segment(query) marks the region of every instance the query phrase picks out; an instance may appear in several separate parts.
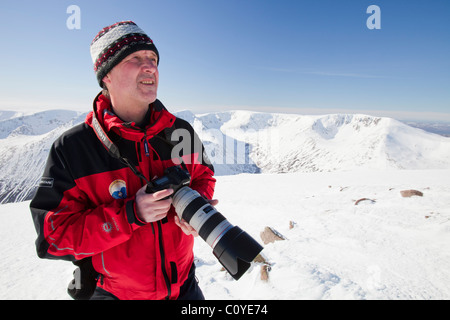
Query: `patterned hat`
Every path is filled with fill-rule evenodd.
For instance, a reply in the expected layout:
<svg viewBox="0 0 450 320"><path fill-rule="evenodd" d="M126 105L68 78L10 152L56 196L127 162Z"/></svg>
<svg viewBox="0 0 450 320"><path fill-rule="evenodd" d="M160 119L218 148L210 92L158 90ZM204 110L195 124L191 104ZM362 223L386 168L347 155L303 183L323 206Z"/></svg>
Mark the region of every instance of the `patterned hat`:
<svg viewBox="0 0 450 320"><path fill-rule="evenodd" d="M151 50L155 52L158 58L158 65L159 63L159 54L152 40L132 21L122 21L106 27L99 32L93 40L90 46L90 51L94 66L94 70L99 84L103 88L102 79L119 63L127 56L130 54L140 50Z"/></svg>

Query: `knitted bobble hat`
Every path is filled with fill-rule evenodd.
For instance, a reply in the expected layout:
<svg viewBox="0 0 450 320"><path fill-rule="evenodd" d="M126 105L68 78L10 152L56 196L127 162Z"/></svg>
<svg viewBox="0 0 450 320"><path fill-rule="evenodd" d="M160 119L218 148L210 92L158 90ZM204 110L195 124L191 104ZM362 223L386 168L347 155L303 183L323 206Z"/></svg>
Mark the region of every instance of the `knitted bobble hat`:
<svg viewBox="0 0 450 320"><path fill-rule="evenodd" d="M158 65L159 63L159 54L152 40L132 21L122 21L106 27L99 32L93 40L90 46L90 51L94 66L94 70L99 84L103 88L102 80L111 70L127 56L139 50L151 50L155 52L158 58Z"/></svg>

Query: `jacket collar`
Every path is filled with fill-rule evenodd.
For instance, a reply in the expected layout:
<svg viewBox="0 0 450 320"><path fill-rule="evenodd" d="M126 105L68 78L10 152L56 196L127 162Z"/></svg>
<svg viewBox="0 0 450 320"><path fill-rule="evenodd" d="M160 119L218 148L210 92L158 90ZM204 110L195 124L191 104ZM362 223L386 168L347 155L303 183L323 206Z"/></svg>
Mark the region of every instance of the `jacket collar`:
<svg viewBox="0 0 450 320"><path fill-rule="evenodd" d="M158 99L150 105L151 111L150 121L145 128L141 128L133 122L125 122L112 112L111 104L110 100L101 93L99 93L94 100L93 105L94 110L87 114L86 123L92 127L93 125L93 115L94 111L98 121L106 133L113 132L128 140L139 141L143 139L143 137L151 138L168 127L171 127L174 123L176 117L170 113Z"/></svg>

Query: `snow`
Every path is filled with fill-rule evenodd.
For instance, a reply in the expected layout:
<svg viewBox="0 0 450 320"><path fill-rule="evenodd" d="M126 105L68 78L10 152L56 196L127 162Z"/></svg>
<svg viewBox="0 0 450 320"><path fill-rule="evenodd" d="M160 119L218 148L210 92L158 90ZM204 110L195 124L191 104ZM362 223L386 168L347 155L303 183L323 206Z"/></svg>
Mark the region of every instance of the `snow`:
<svg viewBox="0 0 450 320"><path fill-rule="evenodd" d="M204 143L207 154L215 166L217 176L246 173L328 172L352 170L356 168L370 170L403 169L450 169L450 138L434 134L408 126L393 119L360 114L335 114L315 116L309 115L265 113L237 110L233 111L199 114L194 114L188 111L179 111L176 115L190 122ZM0 173L0 203L5 203L29 200L37 183L41 177L51 144L59 135L72 126L83 121L87 114L65 110L51 110L35 113L23 114L12 111L0 113Z"/></svg>
<svg viewBox="0 0 450 320"><path fill-rule="evenodd" d="M254 264L240 280L236 281L224 271L212 253L212 249L200 238L196 238L194 250L199 283L207 299L432 299L450 299L450 169L430 170L376 170L357 169L349 171L272 174L241 174L218 177L215 197L221 202L216 207L230 222L246 231L262 244L260 233L268 225L285 236L286 240L264 245L263 255L272 264L268 282L260 279L261 265ZM66 289L75 268L70 262L39 259L35 252L34 242L36 235L27 201L0 205L0 253L2 257L0 279L0 299L69 299ZM415 189L423 192L423 197L402 198L400 190ZM362 201L355 205L356 199L367 198L375 201ZM289 221L295 222L294 229L289 229Z"/></svg>
<svg viewBox="0 0 450 320"><path fill-rule="evenodd" d="M450 169L450 139L411 127L393 119L359 114L336 114L316 116L307 116L288 114L261 113L246 111L230 111L230 112L195 115L193 123L209 154L213 154L212 160L218 163L229 155L238 154L233 161L226 161L227 166L217 166L219 175L225 175L243 172L283 173L289 172L346 171L354 168L377 169L397 168L402 169ZM245 150L245 154L239 157L239 150ZM250 159L244 163L238 159Z"/></svg>
<svg viewBox="0 0 450 320"><path fill-rule="evenodd" d="M19 202L17 201L29 200L42 174L50 147L54 140L65 131L69 129L74 125L83 121L86 115L78 112L63 110L52 110L29 114L18 113L5 111L0 114L0 170L2 174L0 177L0 203Z"/></svg>
<svg viewBox="0 0 450 320"><path fill-rule="evenodd" d="M450 139L408 126L393 119L357 114L336 114L312 116L250 112L240 110L203 114L182 111L176 114L191 123L204 143L209 158L215 163L217 182L215 197L221 201L217 208L231 223L240 227L262 244L260 234L267 225L282 234L286 240L264 245L263 255L270 264L269 281L260 280L261 264L254 264L240 280L236 281L222 269L209 246L199 237L194 246L199 283L207 299L450 299ZM0 112L0 232L1 271L0 276L0 299L70 299L65 290L75 268L70 262L37 258L34 245L36 234L29 210L29 198L41 176L51 143L64 131L83 120L87 114L61 110L52 110L36 113ZM415 189L423 192L423 197L402 198L400 190ZM356 200L370 198L355 205ZM292 220L294 228L288 228Z"/></svg>

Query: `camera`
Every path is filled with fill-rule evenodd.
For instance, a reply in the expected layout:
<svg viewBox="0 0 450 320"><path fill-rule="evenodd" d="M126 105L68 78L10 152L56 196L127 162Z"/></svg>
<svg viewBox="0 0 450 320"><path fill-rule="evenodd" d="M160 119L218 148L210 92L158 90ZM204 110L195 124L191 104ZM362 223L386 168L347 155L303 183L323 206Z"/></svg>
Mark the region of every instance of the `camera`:
<svg viewBox="0 0 450 320"><path fill-rule="evenodd" d="M156 179L152 181L147 184L146 193L154 193L162 190L169 189L174 189L173 195L181 188L189 185L191 179L188 171L183 169L178 166L173 166L165 169L163 177ZM170 198L170 196L166 198L164 199Z"/></svg>
<svg viewBox="0 0 450 320"><path fill-rule="evenodd" d="M235 280L239 280L242 275L249 269L251 263L263 248L260 244L244 231L237 226L234 226L204 198L196 191L189 187L190 177L189 172L178 166L167 168L164 176L149 183L146 190L147 194L170 188L174 190L172 196L172 203L179 218L184 220L195 229L201 238L213 249L213 253L222 265Z"/></svg>

